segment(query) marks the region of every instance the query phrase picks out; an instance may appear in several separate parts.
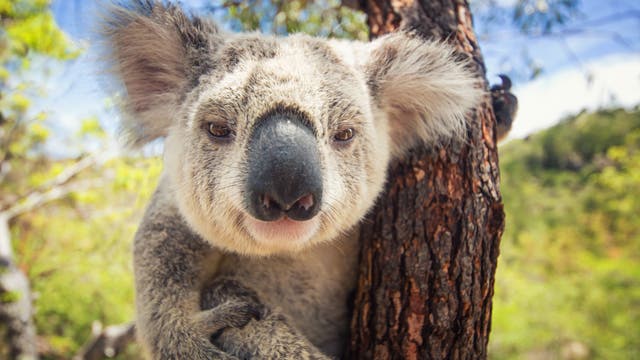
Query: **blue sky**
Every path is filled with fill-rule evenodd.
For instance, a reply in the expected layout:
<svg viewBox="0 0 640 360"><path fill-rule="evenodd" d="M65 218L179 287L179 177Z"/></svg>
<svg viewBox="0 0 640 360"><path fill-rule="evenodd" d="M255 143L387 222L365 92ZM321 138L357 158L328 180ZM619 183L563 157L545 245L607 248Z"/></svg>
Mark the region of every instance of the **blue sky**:
<svg viewBox="0 0 640 360"><path fill-rule="evenodd" d="M640 3L633 0L587 0L581 2L580 15L565 27L566 36L538 37L528 38L520 34L507 19L502 23L485 21L485 13L480 7L474 18L479 35L490 81L495 82L499 73L508 73L514 78L515 90L522 105L511 137L520 137L553 124L566 115L577 112L584 108L592 109L610 106L634 106L640 102ZM49 147L52 153L65 153L69 146L64 134L72 133L83 118L97 114L108 129L115 129L118 114L115 109L105 110L105 102L113 90L105 76L94 36L98 11L97 0L53 0L52 9L59 25L79 47L85 49L84 55L63 65L51 65L51 76L46 77L45 88L48 96L36 104L39 109L47 112L51 122L62 136L53 139ZM537 78L531 79L527 62L542 66L543 72ZM205 4L206 0L181 1L196 12ZM514 0L496 0L497 3L507 7L513 4Z"/></svg>

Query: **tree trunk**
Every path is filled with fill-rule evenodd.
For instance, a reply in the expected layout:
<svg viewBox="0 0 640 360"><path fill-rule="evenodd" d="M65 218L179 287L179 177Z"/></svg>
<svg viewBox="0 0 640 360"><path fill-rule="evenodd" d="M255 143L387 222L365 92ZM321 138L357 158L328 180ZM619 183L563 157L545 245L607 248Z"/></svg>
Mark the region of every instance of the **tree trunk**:
<svg viewBox="0 0 640 360"><path fill-rule="evenodd" d="M0 334L5 338L0 340L0 357L5 356L10 359L31 360L37 359L37 342L35 326L32 320L33 311L32 304L32 297L28 278L20 269L15 266L12 256L9 226L9 217L0 211ZM4 345L8 349L3 349Z"/></svg>
<svg viewBox="0 0 640 360"><path fill-rule="evenodd" d="M406 158L391 166L387 189L366 221L361 226L361 249L358 287L355 298L348 357L361 359L471 359L486 358L491 320L491 308L499 242L504 227L504 215L499 188L499 175L494 116L488 94L484 102L468 120L468 137L466 143L458 142L434 149L417 148ZM412 30L426 38L445 40L473 58L477 66L478 81L487 88L483 62L473 30L467 1L445 0L419 1L361 0L360 7L366 12L373 38L401 27Z"/></svg>

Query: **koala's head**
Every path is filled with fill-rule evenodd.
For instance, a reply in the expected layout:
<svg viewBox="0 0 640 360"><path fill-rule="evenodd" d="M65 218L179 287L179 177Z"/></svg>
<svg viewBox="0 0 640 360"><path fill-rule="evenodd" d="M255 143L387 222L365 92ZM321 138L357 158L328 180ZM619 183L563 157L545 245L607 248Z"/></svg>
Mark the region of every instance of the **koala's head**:
<svg viewBox="0 0 640 360"><path fill-rule="evenodd" d="M280 38L255 34L224 34L212 23L188 16L176 7L149 1L138 1L133 7L113 11L107 32L116 72L127 90L126 107L132 120L129 126L135 142L142 143L165 136L165 171L182 215L201 236L222 248L241 253L261 255L294 251L334 238L357 223L372 205L383 187L389 161L420 142L434 142L464 133L464 114L476 105L482 94L466 64L448 46L415 38L403 33L393 34L368 43L327 40L298 35Z"/></svg>

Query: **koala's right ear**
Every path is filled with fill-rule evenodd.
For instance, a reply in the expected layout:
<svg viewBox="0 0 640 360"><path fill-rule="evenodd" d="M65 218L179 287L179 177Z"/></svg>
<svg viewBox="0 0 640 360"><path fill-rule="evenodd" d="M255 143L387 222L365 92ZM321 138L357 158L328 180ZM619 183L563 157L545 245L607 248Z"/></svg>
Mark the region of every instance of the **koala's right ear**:
<svg viewBox="0 0 640 360"><path fill-rule="evenodd" d="M465 115L480 103L485 93L472 69L471 61L460 58L452 47L440 42L426 41L403 32L398 32L379 38L370 44L370 51L365 67L365 73L369 87L376 103L387 115L390 121L391 153L396 157L403 155L410 148L420 142L433 143L452 137L463 137L466 129Z"/></svg>
<svg viewBox="0 0 640 360"><path fill-rule="evenodd" d="M212 66L213 54L223 41L218 29L213 23L189 16L173 5L167 5L155 0L135 0L132 5L116 6L110 10L103 29L115 74L120 78L126 88L125 106L130 118L123 122L125 129L129 134L132 145L139 145L165 135L181 98L190 87L196 84L199 76Z"/></svg>

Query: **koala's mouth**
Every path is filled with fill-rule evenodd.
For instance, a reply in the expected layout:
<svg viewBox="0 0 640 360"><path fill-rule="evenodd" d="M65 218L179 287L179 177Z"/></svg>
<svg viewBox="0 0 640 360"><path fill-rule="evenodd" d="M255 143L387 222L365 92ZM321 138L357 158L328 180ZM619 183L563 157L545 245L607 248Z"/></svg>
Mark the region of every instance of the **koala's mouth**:
<svg viewBox="0 0 640 360"><path fill-rule="evenodd" d="M245 216L244 223L248 231L254 239L259 243L278 248L293 250L298 248L306 243L315 235L319 228L320 222L317 216L311 219L302 221L293 220L286 216L274 221L262 221L250 216Z"/></svg>

